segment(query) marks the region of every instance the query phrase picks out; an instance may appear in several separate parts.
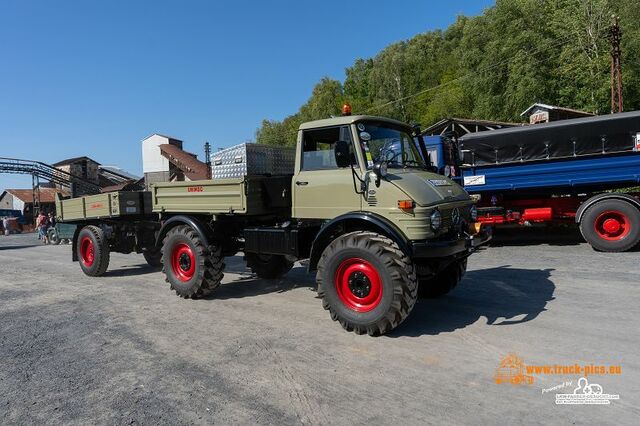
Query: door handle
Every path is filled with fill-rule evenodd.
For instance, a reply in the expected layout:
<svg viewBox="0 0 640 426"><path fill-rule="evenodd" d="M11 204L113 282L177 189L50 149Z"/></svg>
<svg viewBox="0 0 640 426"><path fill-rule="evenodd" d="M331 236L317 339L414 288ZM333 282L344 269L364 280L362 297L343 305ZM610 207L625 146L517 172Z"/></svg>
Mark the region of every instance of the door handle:
<svg viewBox="0 0 640 426"><path fill-rule="evenodd" d="M304 186L308 185L308 182L306 181L296 181L296 185L300 186Z"/></svg>

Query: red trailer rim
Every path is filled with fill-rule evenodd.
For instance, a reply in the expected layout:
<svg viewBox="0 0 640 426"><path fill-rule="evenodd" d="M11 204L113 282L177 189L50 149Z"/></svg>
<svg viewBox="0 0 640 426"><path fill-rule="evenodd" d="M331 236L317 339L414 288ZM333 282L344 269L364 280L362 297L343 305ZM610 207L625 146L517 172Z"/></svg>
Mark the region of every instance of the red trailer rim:
<svg viewBox="0 0 640 426"><path fill-rule="evenodd" d="M94 244L92 240L89 236L85 236L81 238L80 247L80 256L82 264L87 267L91 267L95 260L95 249Z"/></svg>
<svg viewBox="0 0 640 426"><path fill-rule="evenodd" d="M597 234L602 239L610 241L616 241L624 239L628 235L631 230L631 223L629 218L623 213L619 211L611 210L602 213L597 217L594 223L594 227Z"/></svg>
<svg viewBox="0 0 640 426"><path fill-rule="evenodd" d="M377 270L368 261L357 258L349 258L341 263L337 269L335 277L335 284L337 293L341 301L350 309L359 312L368 312L376 308L380 303L382 296L382 280Z"/></svg>
<svg viewBox="0 0 640 426"><path fill-rule="evenodd" d="M173 273L180 281L186 282L192 279L194 275L196 262L194 253L189 245L185 243L178 243L172 248L171 262Z"/></svg>

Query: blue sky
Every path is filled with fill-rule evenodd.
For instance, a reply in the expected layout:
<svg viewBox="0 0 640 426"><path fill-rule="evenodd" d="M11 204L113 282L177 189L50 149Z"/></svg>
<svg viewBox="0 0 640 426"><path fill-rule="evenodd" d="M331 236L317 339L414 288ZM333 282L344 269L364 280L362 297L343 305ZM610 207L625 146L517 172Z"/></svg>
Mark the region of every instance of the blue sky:
<svg viewBox="0 0 640 426"><path fill-rule="evenodd" d="M476 15L494 2L488 0L398 1L240 1L55 1L4 0L0 8L0 156L33 159L51 163L73 156L87 155L104 164L115 164L138 175L142 173L140 140L154 132L171 135L185 141L185 148L201 156L203 143L208 140L217 148L251 140L263 118L280 119L295 112L309 97L315 83L323 76L344 80L344 71L357 57L372 57L387 45L431 29L447 27L459 14ZM30 187L29 177L0 174L0 187Z"/></svg>

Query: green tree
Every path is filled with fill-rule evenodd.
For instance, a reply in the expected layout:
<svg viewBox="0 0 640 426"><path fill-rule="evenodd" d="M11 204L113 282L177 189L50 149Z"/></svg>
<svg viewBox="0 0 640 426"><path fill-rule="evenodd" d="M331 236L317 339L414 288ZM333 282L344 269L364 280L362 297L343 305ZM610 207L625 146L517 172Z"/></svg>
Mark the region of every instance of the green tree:
<svg viewBox="0 0 640 426"><path fill-rule="evenodd" d="M619 15L623 33L623 75L625 110L640 109L640 27L640 8L637 1L621 0L497 0L495 5L476 17L460 17L446 29L421 33L408 40L389 45L373 58L358 59L346 70L344 83L324 77L315 87L308 101L294 114L281 121L264 120L255 137L259 143L294 144L297 127L302 122L339 114L343 101L350 101L354 114L364 113L386 116L410 122L417 121L427 126L443 118L454 116L492 120L521 121L520 113L534 102L542 102L602 113L610 112L610 44L607 36L613 13Z"/></svg>

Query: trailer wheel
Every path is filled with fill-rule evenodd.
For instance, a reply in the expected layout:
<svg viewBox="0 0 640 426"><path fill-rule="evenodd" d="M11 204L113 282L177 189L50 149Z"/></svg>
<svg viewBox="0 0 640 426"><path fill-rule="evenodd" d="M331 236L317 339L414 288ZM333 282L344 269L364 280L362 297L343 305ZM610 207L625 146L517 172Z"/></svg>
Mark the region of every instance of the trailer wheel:
<svg viewBox="0 0 640 426"><path fill-rule="evenodd" d="M90 225L82 228L78 235L77 253L81 269L86 275L95 277L104 275L108 267L110 258L110 249L103 231L97 226Z"/></svg>
<svg viewBox="0 0 640 426"><path fill-rule="evenodd" d="M61 239L58 237L58 233L54 227L52 227L47 230L47 234L48 238L50 244L54 245L58 245L61 243Z"/></svg>
<svg viewBox="0 0 640 426"><path fill-rule="evenodd" d="M166 280L178 296L185 298L198 298L206 296L212 292L219 286L223 276L224 264L220 246L213 245L206 247L198 235L191 227L184 225L174 227L169 231L164 239L162 249L162 262Z"/></svg>
<svg viewBox="0 0 640 426"><path fill-rule="evenodd" d="M251 253L246 253L245 258L247 265L251 270L254 273L260 278L265 279L273 279L280 278L291 270L294 263L287 260L284 255L275 255Z"/></svg>
<svg viewBox="0 0 640 426"><path fill-rule="evenodd" d="M418 276L419 284L419 289L418 293L420 298L437 298L443 296L453 290L461 280L466 272L467 266L467 257L453 262L440 272L434 276L424 279Z"/></svg>
<svg viewBox="0 0 640 426"><path fill-rule="evenodd" d="M149 266L156 268L160 268L162 265L162 252L159 250L146 250L142 253L145 259Z"/></svg>
<svg viewBox="0 0 640 426"><path fill-rule="evenodd" d="M410 258L402 252L397 244L385 236L373 232L358 231L343 235L335 239L324 251L319 261L317 274L318 294L323 301L323 307L330 312L332 320L339 321L345 330L359 334L380 335L395 329L409 314L413 308L417 299L417 280L414 266Z"/></svg>
<svg viewBox="0 0 640 426"><path fill-rule="evenodd" d="M595 250L605 252L623 252L632 249L640 242L640 210L625 201L613 199L609 199L598 202L587 209L580 223L580 230L584 238Z"/></svg>

